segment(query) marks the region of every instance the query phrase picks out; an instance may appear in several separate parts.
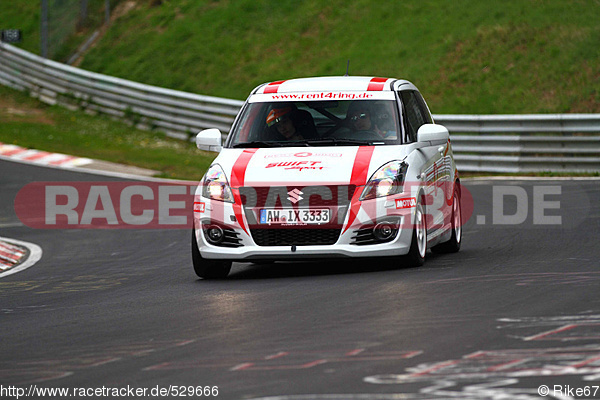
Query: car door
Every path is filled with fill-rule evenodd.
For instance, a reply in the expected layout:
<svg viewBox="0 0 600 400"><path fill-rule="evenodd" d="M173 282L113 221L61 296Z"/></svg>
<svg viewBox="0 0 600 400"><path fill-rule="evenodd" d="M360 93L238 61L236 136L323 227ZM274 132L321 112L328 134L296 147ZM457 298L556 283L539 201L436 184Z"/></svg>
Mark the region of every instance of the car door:
<svg viewBox="0 0 600 400"><path fill-rule="evenodd" d="M436 231L440 230L443 226L445 215L445 200L444 187L446 186L447 176L445 156L447 145L426 146L419 149L425 160L422 170L422 174L425 185L427 224L428 234L430 238L434 236ZM405 142L413 142L417 140L417 133L419 128L424 124L433 123L433 120L426 105L419 92L415 90L403 90L398 92L403 104L403 109L406 132Z"/></svg>

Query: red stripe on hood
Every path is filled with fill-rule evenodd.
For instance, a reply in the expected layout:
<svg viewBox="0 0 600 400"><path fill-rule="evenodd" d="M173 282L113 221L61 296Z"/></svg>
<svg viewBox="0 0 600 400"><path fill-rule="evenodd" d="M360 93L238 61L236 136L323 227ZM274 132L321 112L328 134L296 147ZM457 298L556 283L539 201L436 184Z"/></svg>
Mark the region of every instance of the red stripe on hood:
<svg viewBox="0 0 600 400"><path fill-rule="evenodd" d="M353 195L349 212L349 219L343 233L350 227L356 218L361 206L359 199L366 183L368 178L368 170L372 157L374 149L374 146L360 146L355 157L351 178L351 184L356 185L356 189Z"/></svg>
<svg viewBox="0 0 600 400"><path fill-rule="evenodd" d="M257 151L257 147L252 149L245 149L240 155L234 164L232 169L231 180L231 187L233 194L235 203L233 205L234 213L238 222L243 230L248 234L249 234L246 228L243 217L242 208L242 202L239 188L244 185L246 169L251 159Z"/></svg>

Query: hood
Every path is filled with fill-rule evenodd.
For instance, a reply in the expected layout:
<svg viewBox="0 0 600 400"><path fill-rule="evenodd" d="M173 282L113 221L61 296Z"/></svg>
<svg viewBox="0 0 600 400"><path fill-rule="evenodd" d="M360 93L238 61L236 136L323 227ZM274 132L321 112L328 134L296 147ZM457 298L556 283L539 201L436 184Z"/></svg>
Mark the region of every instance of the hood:
<svg viewBox="0 0 600 400"><path fill-rule="evenodd" d="M402 160L407 156L408 146L352 146L265 148L255 149L223 149L214 162L219 164L228 176L232 187L251 186L257 187L266 186L284 186L292 184L315 185L342 185L349 184L364 185L369 177L381 166L390 160Z"/></svg>

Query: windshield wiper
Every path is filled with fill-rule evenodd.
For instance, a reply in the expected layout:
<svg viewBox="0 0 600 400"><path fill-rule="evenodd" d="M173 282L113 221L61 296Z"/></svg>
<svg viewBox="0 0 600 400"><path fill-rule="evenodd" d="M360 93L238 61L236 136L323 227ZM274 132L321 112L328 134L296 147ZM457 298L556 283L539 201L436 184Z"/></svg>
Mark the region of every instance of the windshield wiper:
<svg viewBox="0 0 600 400"><path fill-rule="evenodd" d="M235 148L247 148L268 147L281 147L286 145L286 143L285 142L273 141L254 141L250 142L246 142L234 144L232 147Z"/></svg>
<svg viewBox="0 0 600 400"><path fill-rule="evenodd" d="M319 139L314 139L304 140L303 142L309 145L313 146L334 145L369 145L372 141L353 139L348 139L326 138Z"/></svg>

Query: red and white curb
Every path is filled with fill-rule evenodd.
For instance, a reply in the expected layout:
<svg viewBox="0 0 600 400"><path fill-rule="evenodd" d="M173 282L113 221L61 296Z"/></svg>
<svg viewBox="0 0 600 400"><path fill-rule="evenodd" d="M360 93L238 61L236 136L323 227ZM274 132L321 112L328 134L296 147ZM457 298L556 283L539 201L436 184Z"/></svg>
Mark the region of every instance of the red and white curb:
<svg viewBox="0 0 600 400"><path fill-rule="evenodd" d="M0 143L0 158L4 158L16 161L58 167L70 168L82 166L91 163L91 159L56 153L47 152L38 150L24 148L16 145Z"/></svg>
<svg viewBox="0 0 600 400"><path fill-rule="evenodd" d="M27 254L27 249L4 242L0 241L0 270L4 271L20 263L20 262Z"/></svg>
<svg viewBox="0 0 600 400"><path fill-rule="evenodd" d="M22 271L32 266L41 259L42 254L42 250L38 245L31 243L18 240L0 237L0 278Z"/></svg>

